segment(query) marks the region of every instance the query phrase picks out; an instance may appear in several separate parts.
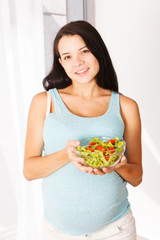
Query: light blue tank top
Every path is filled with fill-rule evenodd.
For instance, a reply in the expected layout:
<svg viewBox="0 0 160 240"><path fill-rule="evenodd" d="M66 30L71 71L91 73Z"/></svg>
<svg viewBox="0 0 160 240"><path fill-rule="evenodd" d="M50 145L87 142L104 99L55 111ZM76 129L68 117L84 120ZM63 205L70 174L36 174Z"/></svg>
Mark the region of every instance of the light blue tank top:
<svg viewBox="0 0 160 240"><path fill-rule="evenodd" d="M44 215L48 221L56 227L65 232L72 235L83 235L92 233L104 227L108 224L118 219L127 213L130 207L130 205L127 198L128 194L125 181L115 172L101 176L88 174L78 170L72 163L69 163L43 179L42 187L44 207ZM56 88L50 90L54 102L55 112L48 114L45 120L43 136L44 136L44 154L47 155L58 151L66 147L66 142L69 140L80 140L86 137L107 136L123 138L124 128L124 124L120 114L119 99L119 93L112 92L109 108L105 114L101 116L88 118L75 115L67 109Z"/></svg>

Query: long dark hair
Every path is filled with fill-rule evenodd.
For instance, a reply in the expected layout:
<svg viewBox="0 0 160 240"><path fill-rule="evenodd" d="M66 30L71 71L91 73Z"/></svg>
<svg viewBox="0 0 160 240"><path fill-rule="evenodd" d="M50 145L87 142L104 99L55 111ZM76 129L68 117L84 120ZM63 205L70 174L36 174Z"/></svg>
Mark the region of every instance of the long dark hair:
<svg viewBox="0 0 160 240"><path fill-rule="evenodd" d="M43 85L46 91L52 88L62 89L72 84L72 80L69 78L61 65L58 60L60 56L58 50L58 45L59 41L63 36L70 35L79 35L83 40L88 48L96 58L98 60L100 67L100 69L96 77L98 85L103 88L118 92L118 83L116 73L113 66L112 62L105 44L103 40L97 30L89 23L85 21L77 21L71 22L63 26L58 32L56 36L54 41L54 45L53 49L54 59L52 68L50 72L43 80Z"/></svg>

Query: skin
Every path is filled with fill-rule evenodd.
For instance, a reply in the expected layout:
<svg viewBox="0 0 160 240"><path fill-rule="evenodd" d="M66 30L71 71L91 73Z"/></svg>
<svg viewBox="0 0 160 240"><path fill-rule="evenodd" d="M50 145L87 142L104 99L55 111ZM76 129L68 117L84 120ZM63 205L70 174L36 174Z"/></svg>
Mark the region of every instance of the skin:
<svg viewBox="0 0 160 240"><path fill-rule="evenodd" d="M141 183L143 174L142 165L141 140L141 121L137 103L133 100L120 94L120 107L121 115L125 125L124 138L127 144L127 158L123 156L118 164L110 168L103 168L102 170L94 169L90 167L83 166L84 159L74 155L74 148L81 144L76 140L70 140L66 143L66 147L58 152L46 156L42 156L43 140L43 128L47 106L46 92L41 92L33 97L29 111L25 146L24 163L24 175L27 180L31 180L45 177L56 171L65 165L70 162L79 170L89 174L98 175L110 174L111 172L115 171L125 180L133 186L137 186ZM60 56L59 61L69 77L72 79L72 84L68 88L58 90L61 97L67 107L73 114L84 117L95 117L103 115L106 111L108 109L111 97L111 91L99 87L96 82L96 76L99 71L99 64L97 60L89 50L80 36L75 35L73 36L65 36L60 39L58 46ZM52 99L50 112L54 112L54 103Z"/></svg>

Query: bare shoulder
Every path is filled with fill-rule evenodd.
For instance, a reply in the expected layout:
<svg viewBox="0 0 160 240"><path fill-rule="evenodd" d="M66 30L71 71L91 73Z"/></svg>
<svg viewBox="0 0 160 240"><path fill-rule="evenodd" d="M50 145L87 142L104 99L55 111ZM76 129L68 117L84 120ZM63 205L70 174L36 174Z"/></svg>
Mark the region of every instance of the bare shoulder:
<svg viewBox="0 0 160 240"><path fill-rule="evenodd" d="M137 102L133 99L128 97L121 94L120 95L120 107L125 111L130 111L128 112L133 111L139 110L137 109L139 108Z"/></svg>
<svg viewBox="0 0 160 240"><path fill-rule="evenodd" d="M45 116L46 111L47 107L47 95L46 91L42 92L41 92L37 94L33 97L31 102L30 111L34 112L33 111L43 115Z"/></svg>
<svg viewBox="0 0 160 240"><path fill-rule="evenodd" d="M120 95L120 108L122 117L125 123L128 120L135 120L135 118L140 118L139 108L137 102L133 99L128 97L121 94Z"/></svg>
<svg viewBox="0 0 160 240"><path fill-rule="evenodd" d="M45 91L38 93L34 96L33 95L32 101L36 103L42 103L46 101L47 92Z"/></svg>

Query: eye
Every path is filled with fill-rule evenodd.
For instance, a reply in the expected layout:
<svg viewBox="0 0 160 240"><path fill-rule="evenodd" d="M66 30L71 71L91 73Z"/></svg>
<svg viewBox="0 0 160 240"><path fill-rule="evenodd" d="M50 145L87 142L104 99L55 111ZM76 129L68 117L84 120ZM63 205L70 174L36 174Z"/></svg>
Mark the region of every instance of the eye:
<svg viewBox="0 0 160 240"><path fill-rule="evenodd" d="M88 49L84 49L82 52L82 54L87 53L90 51Z"/></svg>
<svg viewBox="0 0 160 240"><path fill-rule="evenodd" d="M68 60L70 57L71 56L66 56L62 59L64 60Z"/></svg>

